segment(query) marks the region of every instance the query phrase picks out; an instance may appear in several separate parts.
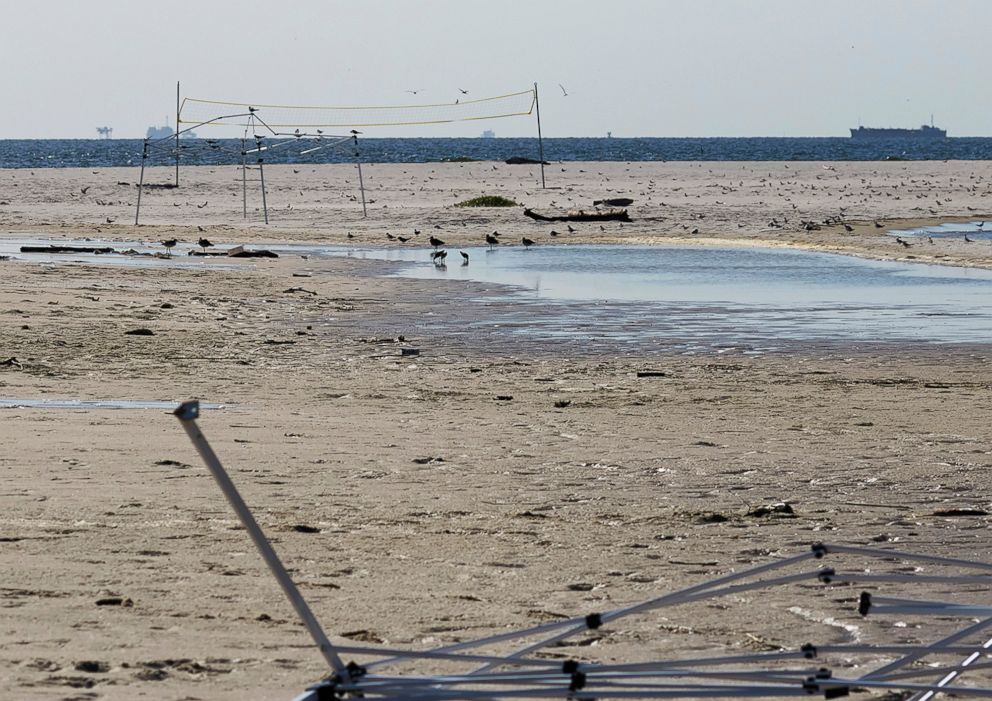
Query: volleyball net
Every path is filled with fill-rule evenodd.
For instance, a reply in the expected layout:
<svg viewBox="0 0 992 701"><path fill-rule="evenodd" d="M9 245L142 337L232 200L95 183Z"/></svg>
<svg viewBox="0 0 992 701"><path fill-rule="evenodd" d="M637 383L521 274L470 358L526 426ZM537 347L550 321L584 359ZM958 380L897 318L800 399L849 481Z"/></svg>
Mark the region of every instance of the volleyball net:
<svg viewBox="0 0 992 701"><path fill-rule="evenodd" d="M178 114L179 124L203 126L238 126L251 129L262 127L274 132L281 130L304 130L429 125L533 115L537 102L536 88L525 91L480 99L458 99L453 102L417 105L377 106L353 107L275 105L246 102L210 100L188 97L183 99Z"/></svg>

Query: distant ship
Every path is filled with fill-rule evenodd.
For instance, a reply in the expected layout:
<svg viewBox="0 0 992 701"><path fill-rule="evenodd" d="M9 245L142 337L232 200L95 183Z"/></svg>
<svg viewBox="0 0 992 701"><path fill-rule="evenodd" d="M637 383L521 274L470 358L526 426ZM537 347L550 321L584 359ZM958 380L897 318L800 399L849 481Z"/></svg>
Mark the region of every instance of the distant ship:
<svg viewBox="0 0 992 701"><path fill-rule="evenodd" d="M492 130L486 130L481 134L481 138L487 138L485 139L495 138L495 132Z"/></svg>
<svg viewBox="0 0 992 701"><path fill-rule="evenodd" d="M150 140L158 140L174 136L175 133L171 127L167 125L159 127L153 126L148 127L146 134L146 138ZM180 138L196 138L196 134L191 131L185 131L180 134ZM168 122L168 116L165 121Z"/></svg>
<svg viewBox="0 0 992 701"><path fill-rule="evenodd" d="M931 140L947 138L947 133L945 129L938 128L932 125L923 125L917 129L889 128L875 128L860 126L856 129L850 129L851 138L857 140L892 139L901 139L905 138Z"/></svg>

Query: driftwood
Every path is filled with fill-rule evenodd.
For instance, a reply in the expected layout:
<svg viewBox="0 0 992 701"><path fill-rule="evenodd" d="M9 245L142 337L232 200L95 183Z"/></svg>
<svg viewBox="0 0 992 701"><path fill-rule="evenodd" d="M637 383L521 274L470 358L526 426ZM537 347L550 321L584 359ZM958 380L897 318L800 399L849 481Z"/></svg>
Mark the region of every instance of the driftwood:
<svg viewBox="0 0 992 701"><path fill-rule="evenodd" d="M56 245L26 245L20 247L20 252L27 253L77 254L80 253L101 254L106 254L117 253L116 250L110 247L89 247Z"/></svg>
<svg viewBox="0 0 992 701"><path fill-rule="evenodd" d="M525 157L515 156L505 160L505 163L511 165L522 165L526 164L535 165L550 165L550 162Z"/></svg>
<svg viewBox="0 0 992 701"><path fill-rule="evenodd" d="M626 209L613 209L602 211L585 211L581 210L569 212L564 215L554 216L546 216L525 208L524 215L537 221L557 222L564 221L613 221L632 222Z"/></svg>
<svg viewBox="0 0 992 701"><path fill-rule="evenodd" d="M630 205L635 201L630 198L613 198L611 199L607 199L595 200L593 203L594 206L604 205L610 207L625 207Z"/></svg>
<svg viewBox="0 0 992 701"><path fill-rule="evenodd" d="M237 246L229 249L216 251L204 250L190 250L187 255L199 257L224 257L247 258L278 258L279 256L274 252L266 249L254 250L246 250L241 246Z"/></svg>

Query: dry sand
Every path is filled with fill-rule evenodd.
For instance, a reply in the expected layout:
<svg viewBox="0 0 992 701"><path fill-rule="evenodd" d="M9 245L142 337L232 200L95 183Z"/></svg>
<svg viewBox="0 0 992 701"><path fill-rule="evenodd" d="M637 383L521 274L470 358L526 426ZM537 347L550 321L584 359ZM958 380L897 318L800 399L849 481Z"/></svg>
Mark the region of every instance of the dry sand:
<svg viewBox="0 0 992 701"><path fill-rule="evenodd" d="M583 350L512 342L497 332L450 338L425 331L425 314L486 314L485 302L466 307L462 285L379 277L373 262L284 258L241 262L233 269L130 268L0 261L0 361L16 356L19 365L0 366L0 398L202 399L228 407L204 413L202 426L330 634L418 648L632 601L805 547L811 542L892 543L909 549L988 559L991 372L989 347L814 347L769 356L673 354L662 347L617 356L591 341ZM23 699L287 699L325 673L323 663L173 417L160 410L53 410L0 408L4 452L0 453L0 697ZM184 168L182 188L145 192L141 227L133 227L136 169L0 170L0 228L5 236L159 240L176 235L185 251L203 234L219 244L310 241L385 246L387 231L421 245L433 233L455 246L477 244L495 228L508 240L607 242L696 241L798 246L860 255L992 267L992 243L943 240L906 249L883 232L892 226L992 217L992 162L898 163L566 163L548 167L549 190L540 190L537 167L486 163L365 166L370 217L362 219L353 167L267 167L271 224L263 226L253 193L249 222L243 222L237 168ZM666 654L695 626L732 649L801 644L827 630L798 616L733 615L712 607L688 622L674 617L644 633L610 630L593 646L563 649L562 655L605 658ZM582 225L555 238L516 209L460 209L450 204L479 194L502 194L541 211L580 206L603 197L633 196L631 224ZM834 217L843 209L853 233L838 224L807 233L799 222ZM788 502L793 515L756 516L757 506ZM147 180L168 183L172 170L154 169ZM973 516L940 516L946 509L971 509ZM400 357L403 344L421 349L421 356ZM116 596L126 605L96 605ZM140 327L155 335L125 335Z"/></svg>

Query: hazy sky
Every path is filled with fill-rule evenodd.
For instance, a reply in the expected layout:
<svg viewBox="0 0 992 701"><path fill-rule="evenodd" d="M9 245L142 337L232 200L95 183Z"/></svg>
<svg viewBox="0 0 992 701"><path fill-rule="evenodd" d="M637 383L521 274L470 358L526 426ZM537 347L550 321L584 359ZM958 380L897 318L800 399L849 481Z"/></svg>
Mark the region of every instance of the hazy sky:
<svg viewBox="0 0 992 701"><path fill-rule="evenodd" d="M539 83L544 136L749 136L844 136L855 125L915 127L933 118L953 136L992 136L991 54L988 38L992 23L992 0L351 0L259 1L37 0L5 3L0 31L0 138L96 137L95 126L110 125L116 137L143 137L147 126L175 120L175 81L181 81L183 96L263 103L334 105L383 105L454 101L461 87L477 98L524 90ZM487 127L501 136L535 136L534 119L510 119L426 127L366 129L368 136L476 136Z"/></svg>

